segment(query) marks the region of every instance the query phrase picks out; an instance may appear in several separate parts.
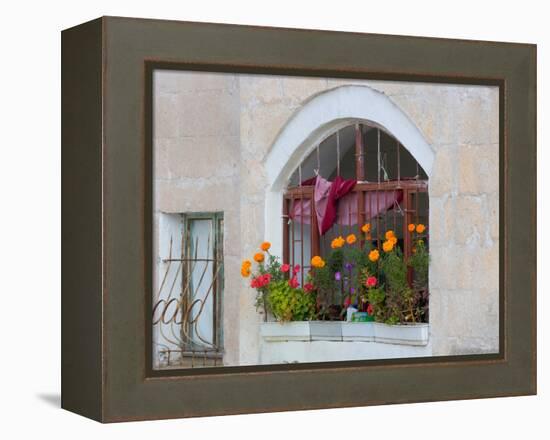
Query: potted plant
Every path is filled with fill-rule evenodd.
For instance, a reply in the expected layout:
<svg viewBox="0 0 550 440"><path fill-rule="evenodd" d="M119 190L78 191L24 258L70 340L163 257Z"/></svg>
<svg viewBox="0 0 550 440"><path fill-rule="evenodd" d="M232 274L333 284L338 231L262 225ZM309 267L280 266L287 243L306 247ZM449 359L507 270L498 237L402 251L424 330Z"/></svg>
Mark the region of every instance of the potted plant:
<svg viewBox="0 0 550 440"><path fill-rule="evenodd" d="M241 267L241 275L246 278L251 278L250 286L256 290L256 308L263 311L265 321L261 328L262 337L269 341L296 340L311 340L311 334L309 321L316 318L316 298L313 289L307 284L301 289L298 280L298 275L301 270L299 264L292 267L288 264L281 264L278 258L269 253L270 243L266 241L260 245L261 252L256 253L253 258L257 265L256 271L252 273L252 261L244 260ZM275 318L276 322L267 322L268 313Z"/></svg>

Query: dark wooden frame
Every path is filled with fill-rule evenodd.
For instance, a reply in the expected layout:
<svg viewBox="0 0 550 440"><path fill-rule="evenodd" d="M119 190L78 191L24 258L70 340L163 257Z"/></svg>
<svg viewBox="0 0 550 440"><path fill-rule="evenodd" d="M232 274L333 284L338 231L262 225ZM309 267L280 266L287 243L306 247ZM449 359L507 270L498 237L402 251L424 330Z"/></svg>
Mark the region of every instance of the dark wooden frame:
<svg viewBox="0 0 550 440"><path fill-rule="evenodd" d="M536 390L536 49L534 45L272 28L104 17L62 32L62 407L103 422L290 410L535 394ZM147 80L156 67L177 69L492 85L500 87L500 350L498 354L411 359L203 369L153 376L148 365L148 301L151 285L151 85Z"/></svg>

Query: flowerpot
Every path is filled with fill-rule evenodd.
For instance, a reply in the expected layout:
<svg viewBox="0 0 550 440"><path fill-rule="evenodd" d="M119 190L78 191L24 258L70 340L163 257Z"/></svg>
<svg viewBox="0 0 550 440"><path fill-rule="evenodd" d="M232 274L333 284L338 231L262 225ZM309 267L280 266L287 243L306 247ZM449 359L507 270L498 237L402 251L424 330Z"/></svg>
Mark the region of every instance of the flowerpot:
<svg viewBox="0 0 550 440"><path fill-rule="evenodd" d="M342 322L342 337L343 341L352 342L352 341L369 342L374 342L375 336L374 323L370 322Z"/></svg>
<svg viewBox="0 0 550 440"><path fill-rule="evenodd" d="M310 325L311 341L342 341L342 322L338 321L310 321Z"/></svg>
<svg viewBox="0 0 550 440"><path fill-rule="evenodd" d="M374 315L370 315L366 312L357 312L353 314L351 321L354 322L374 322Z"/></svg>
<svg viewBox="0 0 550 440"><path fill-rule="evenodd" d="M358 312L358 309L354 307L350 306L346 308L346 321L351 323L353 315Z"/></svg>
<svg viewBox="0 0 550 440"><path fill-rule="evenodd" d="M392 325L374 322L375 341L385 343L406 345L423 346L428 344L429 336L429 324L425 323L413 324L406 324Z"/></svg>
<svg viewBox="0 0 550 440"><path fill-rule="evenodd" d="M309 321L294 321L292 322L266 322L260 324L260 333L262 338L266 341L272 342L293 341L311 341L310 325Z"/></svg>

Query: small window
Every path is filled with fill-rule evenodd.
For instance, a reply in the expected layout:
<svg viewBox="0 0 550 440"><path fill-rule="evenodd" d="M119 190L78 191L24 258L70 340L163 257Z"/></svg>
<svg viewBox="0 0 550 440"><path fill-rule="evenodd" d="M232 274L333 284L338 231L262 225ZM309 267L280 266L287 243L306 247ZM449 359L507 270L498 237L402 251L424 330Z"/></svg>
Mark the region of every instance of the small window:
<svg viewBox="0 0 550 440"><path fill-rule="evenodd" d="M159 223L159 235L158 290L153 306L153 319L156 368L187 368L223 365L222 303L223 289L223 213L185 213L183 214L162 214Z"/></svg>

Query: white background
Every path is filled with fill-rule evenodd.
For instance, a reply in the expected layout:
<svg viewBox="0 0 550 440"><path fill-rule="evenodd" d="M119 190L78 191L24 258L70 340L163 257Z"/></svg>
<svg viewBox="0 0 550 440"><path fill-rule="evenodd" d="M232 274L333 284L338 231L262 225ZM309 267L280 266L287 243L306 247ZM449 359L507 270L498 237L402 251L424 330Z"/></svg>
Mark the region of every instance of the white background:
<svg viewBox="0 0 550 440"><path fill-rule="evenodd" d="M548 437L549 394L547 341L549 322L541 317L550 302L544 297L549 287L549 277L543 273L545 248L550 245L548 230L548 206L549 154L542 147L547 139L550 101L547 84L550 50L548 14L542 1L487 2L477 1L365 1L301 2L297 0L257 1L121 1L57 2L51 1L11 1L2 3L0 88L1 127L0 186L1 190L0 241L0 327L1 354L0 369L0 437L7 439L35 436L45 438L107 439L120 437L158 439L169 436L190 439L219 438L291 439L352 438L417 438L433 439L522 438L535 434L537 438ZM539 396L454 402L399 405L362 408L102 425L59 409L60 361L60 30L103 15L112 15L381 33L538 43L539 208L538 231Z"/></svg>

